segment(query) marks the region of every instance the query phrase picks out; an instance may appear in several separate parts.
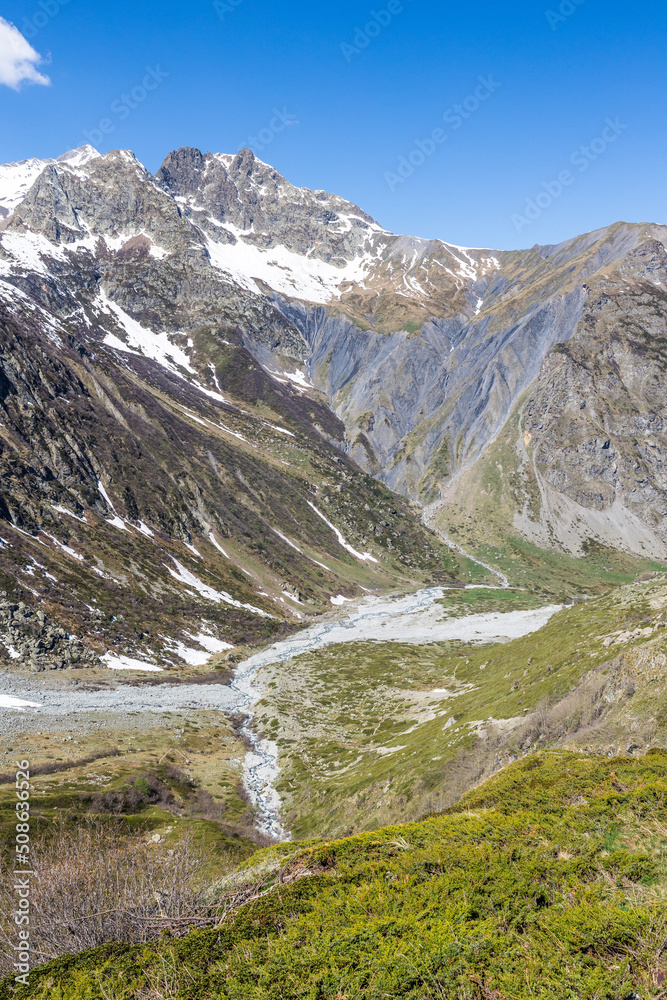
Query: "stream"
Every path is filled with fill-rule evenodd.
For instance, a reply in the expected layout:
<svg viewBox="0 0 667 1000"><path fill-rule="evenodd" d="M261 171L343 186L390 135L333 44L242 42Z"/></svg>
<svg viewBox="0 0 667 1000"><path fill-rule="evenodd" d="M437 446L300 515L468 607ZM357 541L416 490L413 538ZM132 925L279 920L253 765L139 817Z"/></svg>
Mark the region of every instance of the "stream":
<svg viewBox="0 0 667 1000"><path fill-rule="evenodd" d="M447 617L444 606L435 603L446 594L447 587L434 587L398 597L367 597L353 606L344 617L329 617L255 654L239 664L231 686L238 694L247 715L242 731L252 746L245 763L245 783L260 820L259 826L265 832L283 841L289 836L282 826L279 797L274 785L279 773L277 744L258 735L253 726L252 708L262 694L256 683L257 674L263 667L335 644L365 641L385 641L420 644L457 640L476 643L488 643L518 638L542 628L561 607L552 605L536 609L501 613L484 613L458 617Z"/></svg>
<svg viewBox="0 0 667 1000"><path fill-rule="evenodd" d="M256 676L263 667L335 644L365 641L377 641L422 644L455 640L474 643L489 643L517 638L541 629L561 607L555 605L529 610L473 614L461 617L448 616L444 606L437 603L446 593L447 587L430 587L408 595L390 596L369 596L351 603L349 609L332 612L322 620L253 655L238 665L230 684L193 684L125 685L95 690L71 688L54 689L8 672L0 676L0 710L5 709L8 731L20 729L19 717L24 714L67 718L81 713L174 711L185 709L217 710L229 715L242 714L245 718L241 730L248 749L244 766L244 780L257 815L259 829L278 840L290 839L281 819L281 803L275 785L279 772L277 745L255 731L253 709L263 693Z"/></svg>

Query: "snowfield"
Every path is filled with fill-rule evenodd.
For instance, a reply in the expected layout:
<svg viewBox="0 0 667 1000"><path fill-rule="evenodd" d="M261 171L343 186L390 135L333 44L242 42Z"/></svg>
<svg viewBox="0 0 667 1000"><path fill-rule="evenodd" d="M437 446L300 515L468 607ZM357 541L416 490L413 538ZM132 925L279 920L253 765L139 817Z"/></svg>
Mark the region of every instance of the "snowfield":
<svg viewBox="0 0 667 1000"><path fill-rule="evenodd" d="M256 279L268 285L275 291L290 297L302 299L315 303L324 304L339 296L341 286L346 282L359 282L363 280L377 261L376 253L365 253L339 267L316 258L301 255L283 247L261 249L244 241L242 233L231 224L225 224L223 228L238 239L235 244L221 244L207 237L207 249L212 265L247 290L257 294L261 291Z"/></svg>

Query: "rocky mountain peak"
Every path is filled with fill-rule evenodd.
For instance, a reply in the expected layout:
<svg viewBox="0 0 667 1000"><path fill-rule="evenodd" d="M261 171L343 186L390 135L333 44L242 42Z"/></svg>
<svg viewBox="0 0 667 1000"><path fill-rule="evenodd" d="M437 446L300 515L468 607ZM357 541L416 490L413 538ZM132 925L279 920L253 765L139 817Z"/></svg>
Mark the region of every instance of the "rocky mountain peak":
<svg viewBox="0 0 667 1000"><path fill-rule="evenodd" d="M97 158L102 155L90 144L85 145L69 151L57 157L55 162L67 163L72 166L81 166L93 159Z"/></svg>
<svg viewBox="0 0 667 1000"><path fill-rule="evenodd" d="M274 168L258 159L248 147L233 155L204 153L197 149L186 147L169 154L156 174L156 182L177 200L182 212L204 231L213 243L235 244L238 240L263 250L282 248L341 266L371 249L384 230L357 206L336 195L294 186Z"/></svg>
<svg viewBox="0 0 667 1000"><path fill-rule="evenodd" d="M76 149L68 151L56 158L49 158L45 159L33 158L11 163L0 165L0 220L9 216L14 209L26 195L32 185L48 166L56 164L66 164L74 168L82 166L91 160L101 156L91 145L85 145Z"/></svg>
<svg viewBox="0 0 667 1000"><path fill-rule="evenodd" d="M255 155L250 148L246 147L238 152L234 157L231 164L231 172L235 174L249 176L256 165L261 162L256 159Z"/></svg>
<svg viewBox="0 0 667 1000"><path fill-rule="evenodd" d="M100 237L115 239L146 233L160 246L169 251L202 240L182 219L175 201L161 190L152 176L129 150L116 150L74 166L69 162L57 161L45 166L26 195L4 225L8 231L43 234L53 244L76 244L91 251Z"/></svg>
<svg viewBox="0 0 667 1000"><path fill-rule="evenodd" d="M183 194L194 194L198 191L200 176L206 165L206 158L199 149L192 147L182 147L168 154L155 176L158 182L168 191Z"/></svg>

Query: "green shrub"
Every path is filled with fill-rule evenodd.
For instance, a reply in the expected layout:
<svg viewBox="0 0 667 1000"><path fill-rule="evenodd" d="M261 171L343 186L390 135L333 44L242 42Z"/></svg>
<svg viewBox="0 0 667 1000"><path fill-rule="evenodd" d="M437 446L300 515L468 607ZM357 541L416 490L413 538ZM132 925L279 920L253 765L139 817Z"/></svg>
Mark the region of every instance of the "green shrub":
<svg viewBox="0 0 667 1000"><path fill-rule="evenodd" d="M663 995L667 936L665 858L667 819L667 752L655 750L642 759L611 759L548 751L513 765L465 797L457 807L425 821L340 840L285 846L256 854L234 878L251 883L260 869L275 871L274 887L235 911L216 928L137 947L111 945L57 961L31 973L31 987L15 990L9 980L0 987L0 1000L121 1000L176 997L191 1000L375 1000L388 997L409 1000L517 1000L521 998L622 1000L634 993L646 999Z"/></svg>

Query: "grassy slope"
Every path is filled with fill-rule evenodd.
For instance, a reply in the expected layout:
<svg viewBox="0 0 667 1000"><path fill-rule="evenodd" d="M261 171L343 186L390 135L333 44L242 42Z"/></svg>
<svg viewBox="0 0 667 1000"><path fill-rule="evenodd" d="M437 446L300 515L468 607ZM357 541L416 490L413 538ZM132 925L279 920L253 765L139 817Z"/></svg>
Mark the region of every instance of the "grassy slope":
<svg viewBox="0 0 667 1000"><path fill-rule="evenodd" d="M614 750L634 739L640 747L650 745L652 739L667 737L667 687L665 683L667 581L662 576L648 583L629 586L563 610L538 632L510 642L478 646L461 643L411 644L370 642L332 646L265 669L261 680L266 692L257 712L260 728L279 744L282 768L278 786L286 807L288 823L295 836L340 835L414 817L451 804L475 782L498 767L532 749L577 740L595 749ZM530 606L531 595L480 590L447 595L456 612Z"/></svg>
<svg viewBox="0 0 667 1000"><path fill-rule="evenodd" d="M33 783L31 834L38 838L62 818L74 825L84 822L92 814L121 818L131 829L140 826L170 842L187 830L205 841L226 864L253 853L253 817L241 785L239 759L245 750L229 719L218 712L166 713L156 722L116 717L97 728L74 734L54 731L23 734L20 738L20 754L14 738L0 760L0 854L11 844L15 822L14 762L17 756L30 758Z"/></svg>
<svg viewBox="0 0 667 1000"><path fill-rule="evenodd" d="M14 991L10 982L0 986L0 998L20 1000L128 1000L141 997L224 998L231 1000L352 1000L389 998L480 1000L611 998L662 996L666 971L665 940L667 752L654 750L645 759L605 759L548 751L513 766L469 795L448 814L339 841L290 846L255 857L246 878L252 883L260 861L274 867L274 889L228 918L219 928L137 949L118 945L58 961L31 974L31 986ZM280 884L286 873L309 876Z"/></svg>

